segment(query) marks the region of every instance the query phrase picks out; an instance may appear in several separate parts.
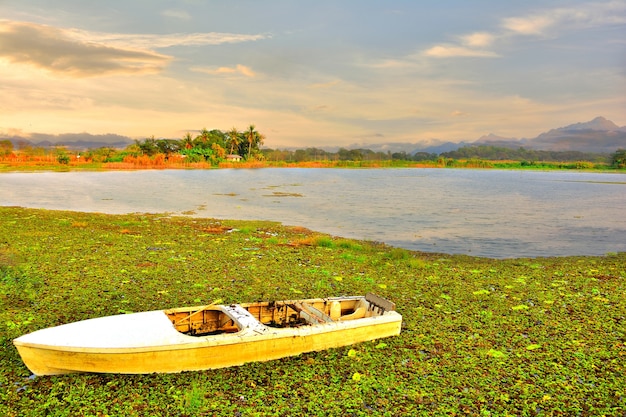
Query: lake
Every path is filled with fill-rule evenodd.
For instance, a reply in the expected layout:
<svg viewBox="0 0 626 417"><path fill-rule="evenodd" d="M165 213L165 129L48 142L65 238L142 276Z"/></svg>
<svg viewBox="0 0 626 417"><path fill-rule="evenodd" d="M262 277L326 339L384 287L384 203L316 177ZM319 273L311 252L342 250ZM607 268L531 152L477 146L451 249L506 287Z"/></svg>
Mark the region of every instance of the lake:
<svg viewBox="0 0 626 417"><path fill-rule="evenodd" d="M457 169L349 169L266 168L260 169L176 170L143 170L137 171L0 173L0 205L105 213L162 213L223 219L272 220L344 237L377 241L413 250L501 258L583 255L598 255L626 251L626 176L621 174Z"/></svg>

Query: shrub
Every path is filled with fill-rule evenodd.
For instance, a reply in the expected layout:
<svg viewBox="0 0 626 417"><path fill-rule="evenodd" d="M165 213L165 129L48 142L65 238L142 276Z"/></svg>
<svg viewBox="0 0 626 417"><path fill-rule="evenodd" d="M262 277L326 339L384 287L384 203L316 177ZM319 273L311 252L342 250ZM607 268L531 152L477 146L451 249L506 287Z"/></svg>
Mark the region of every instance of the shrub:
<svg viewBox="0 0 626 417"><path fill-rule="evenodd" d="M57 154L57 159L58 163L66 165L69 164L70 160L70 158L68 154L64 152L59 152L58 156Z"/></svg>

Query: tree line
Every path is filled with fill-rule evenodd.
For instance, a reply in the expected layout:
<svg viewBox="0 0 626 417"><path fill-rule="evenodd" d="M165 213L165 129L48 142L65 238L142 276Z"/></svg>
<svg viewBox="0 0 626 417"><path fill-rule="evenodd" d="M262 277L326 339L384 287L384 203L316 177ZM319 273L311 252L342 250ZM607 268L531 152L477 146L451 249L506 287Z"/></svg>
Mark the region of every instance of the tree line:
<svg viewBox="0 0 626 417"><path fill-rule="evenodd" d="M245 160L296 163L322 161L350 161L354 162L399 161L432 163L433 165L453 167L466 165L488 167L496 165L487 161L517 161L520 166L535 166L550 163L561 163L574 162L583 168L591 164L607 165L621 169L626 168L626 149L619 149L612 154L604 154L574 151L551 151L527 149L523 147L512 148L489 145L468 145L453 151L438 153L418 152L412 153L375 151L365 148L350 149L340 148L336 151L330 151L315 147L309 147L301 149L280 149L262 148L265 138L252 123L246 130L240 131L234 127L228 131L202 129L194 136L187 132L182 139L157 139L153 137L137 141L123 150L108 148L91 149L80 153L84 158L97 162L120 162L133 158L160 158L166 160L173 157L182 158L188 163L205 162L215 165L234 156ZM0 141L0 157L7 157L13 154L13 144L9 139ZM53 150L59 163L68 163L70 159L66 150L62 147L58 147ZM20 151L22 153L36 156L50 153L45 149L33 148Z"/></svg>
<svg viewBox="0 0 626 417"><path fill-rule="evenodd" d="M340 148L337 152L328 151L314 147L292 150L285 150L263 149L262 152L267 160L303 162L323 160L338 161L361 161L396 160L420 162L427 161L442 163L455 160L513 161L517 161L525 165L531 165L541 162L568 162L583 161L592 163L609 164L623 168L626 163L626 150L621 149L612 154L604 154L575 151L548 151L528 149L521 147L516 149L486 145L468 145L453 151L438 153L418 152L412 153L402 152L376 152L369 149L350 149Z"/></svg>
<svg viewBox="0 0 626 417"><path fill-rule="evenodd" d="M264 142L265 136L256 130L255 125L251 124L246 130L240 131L234 127L226 132L216 129L211 130L203 129L194 137L188 132L181 140L171 139L157 139L153 137L135 141L136 148L142 155L153 156L157 154L162 154L168 157L173 154L181 154L190 162L206 161L215 163L225 159L230 155L249 160L253 158L263 159L260 149Z"/></svg>
<svg viewBox="0 0 626 417"><path fill-rule="evenodd" d="M551 161L555 162L576 161L603 162L608 162L609 156L605 154L575 151L552 151L528 149L523 147L516 148L510 148L487 145L477 145L475 146L466 146L453 151L441 153L440 155L446 158L461 159L503 160L526 161Z"/></svg>

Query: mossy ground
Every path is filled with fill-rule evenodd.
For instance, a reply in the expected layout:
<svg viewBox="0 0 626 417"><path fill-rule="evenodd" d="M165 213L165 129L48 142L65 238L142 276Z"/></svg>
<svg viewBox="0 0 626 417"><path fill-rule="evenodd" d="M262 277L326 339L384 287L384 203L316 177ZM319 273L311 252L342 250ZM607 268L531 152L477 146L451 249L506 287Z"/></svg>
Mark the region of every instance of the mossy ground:
<svg viewBox="0 0 626 417"><path fill-rule="evenodd" d="M626 409L626 304L625 297L626 253L584 257L497 260L406 251L374 243L335 238L302 229L265 222L222 221L162 215L106 215L0 207L0 416L277 416L331 415L335 416L460 415L492 416L577 415L622 415ZM404 329L398 337L284 359L232 368L167 375L104 375L80 374L52 377L31 377L10 340L37 329L88 318L121 313L202 304L218 298L230 302L362 294L375 292L394 301L404 318Z"/></svg>

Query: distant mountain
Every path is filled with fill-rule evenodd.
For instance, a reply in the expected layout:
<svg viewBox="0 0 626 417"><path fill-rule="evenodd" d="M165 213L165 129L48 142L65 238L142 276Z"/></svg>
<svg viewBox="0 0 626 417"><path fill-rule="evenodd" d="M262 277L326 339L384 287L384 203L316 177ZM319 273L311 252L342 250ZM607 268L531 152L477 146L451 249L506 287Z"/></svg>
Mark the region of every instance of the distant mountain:
<svg viewBox="0 0 626 417"><path fill-rule="evenodd" d="M355 143L344 146L322 146L320 148L328 152L337 152L341 148L350 150L357 149L368 149L374 152L394 153L405 152L408 154L414 154L419 152L423 152L439 154L439 153L457 149L461 147L469 144L465 142L458 143L448 142L444 142L436 140L430 140L428 145L421 143L393 142L381 143ZM293 150L302 149L302 147L291 147L286 150Z"/></svg>
<svg viewBox="0 0 626 417"><path fill-rule="evenodd" d="M525 145L527 141L526 139L521 139L505 137L500 136L490 133L490 134L482 136L471 144L476 145L486 145L499 147L506 148L511 148L515 149Z"/></svg>
<svg viewBox="0 0 626 417"><path fill-rule="evenodd" d="M554 129L541 134L535 138L529 140L527 146L535 149L559 151L574 151L604 153L611 153L621 148L626 148L626 127L621 128L611 121L601 117L597 117L590 122L572 124L565 127Z"/></svg>
<svg viewBox="0 0 626 417"><path fill-rule="evenodd" d="M114 134L94 135L87 133L80 133L76 134L63 134L59 135L39 134L32 134L27 138L19 136L4 137L0 137L0 140L7 139L11 141L16 149L27 146L47 148L57 146L63 146L69 150L80 151L105 147L118 149L122 149L135 142L131 138L124 136Z"/></svg>
<svg viewBox="0 0 626 417"><path fill-rule="evenodd" d="M458 149L462 147L471 145L471 143L465 142L444 142L437 145L432 145L424 147L419 147L410 152L410 154L415 154L420 152L424 152L432 154L437 154L437 155L441 153L453 151Z"/></svg>
<svg viewBox="0 0 626 417"><path fill-rule="evenodd" d="M509 138L496 135L492 133L490 133L490 134L482 136L474 142L484 143L493 142L503 142L512 141L516 141L519 139L513 138Z"/></svg>
<svg viewBox="0 0 626 417"><path fill-rule="evenodd" d="M554 129L557 131L571 131L580 130L584 131L587 130L610 131L616 131L625 128L621 128L611 121L599 116L588 122L578 123L573 124L559 129Z"/></svg>
<svg viewBox="0 0 626 417"><path fill-rule="evenodd" d="M438 142L432 139L429 144L416 143L372 144L350 145L346 149L365 148L375 151L383 151L400 152L404 151L412 155L422 152L437 154L454 151L466 146L485 145L516 149L522 147L529 149L551 151L574 151L607 154L613 153L618 149L626 149L626 126L621 127L603 117L597 117L590 121L573 124L542 133L534 138L516 138L500 136L493 133L482 136L474 141L448 142Z"/></svg>
<svg viewBox="0 0 626 417"><path fill-rule="evenodd" d="M599 153L612 153L621 148L626 148L626 127L620 127L611 121L601 117L597 117L588 122L577 123L545 132L534 138L528 139L502 138L493 134L481 137L472 143L476 145L489 145L510 148L524 147L530 149L552 151L573 151Z"/></svg>
<svg viewBox="0 0 626 417"><path fill-rule="evenodd" d="M487 145L508 148L516 148L523 147L529 149L552 151L576 151L609 154L614 152L618 149L626 149L626 126L621 127L603 117L597 117L590 121L573 124L548 131L541 134L534 138L524 138L520 139L500 136L493 133L482 136L474 141L448 142L432 139L425 143L397 143L387 142L381 143L355 144L340 147L347 149L369 149L375 152L406 152L410 154L421 152L436 154L453 151L466 146L481 145ZM10 139L16 148L27 146L42 147L63 146L70 150L78 151L106 147L122 149L135 142L129 137L114 134L96 135L85 133L73 134L50 135L46 134L33 134L28 137L12 136L0 136L0 140ZM339 146L328 147L323 145L322 149L331 152L339 151ZM302 149L301 146L293 149Z"/></svg>

